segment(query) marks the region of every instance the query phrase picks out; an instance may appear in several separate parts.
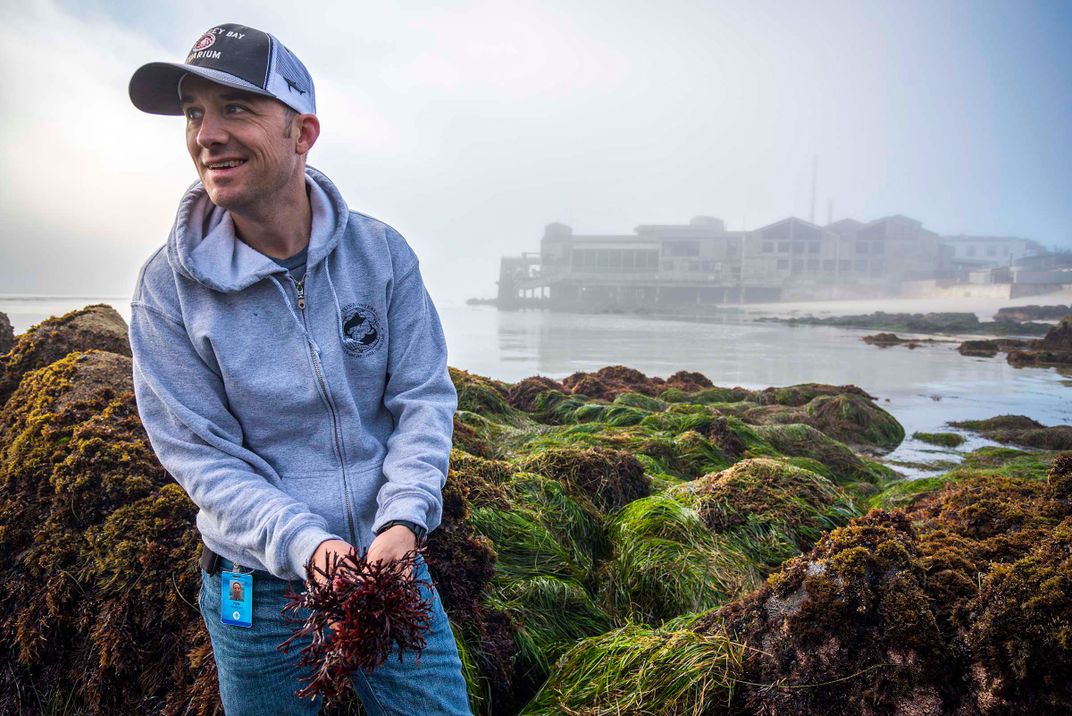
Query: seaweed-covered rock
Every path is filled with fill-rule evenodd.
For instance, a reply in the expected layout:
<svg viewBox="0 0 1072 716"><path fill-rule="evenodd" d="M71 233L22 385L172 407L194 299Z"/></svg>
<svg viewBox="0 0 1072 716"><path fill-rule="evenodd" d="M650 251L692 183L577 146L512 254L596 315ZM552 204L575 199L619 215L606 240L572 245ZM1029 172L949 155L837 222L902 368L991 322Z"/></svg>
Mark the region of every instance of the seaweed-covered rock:
<svg viewBox="0 0 1072 716"><path fill-rule="evenodd" d="M993 357L999 352L1009 352L1030 347L1033 342L1029 340L1002 338L1004 339L976 340L963 341L958 347L958 351L962 356Z"/></svg>
<svg viewBox="0 0 1072 716"><path fill-rule="evenodd" d="M789 561L760 591L697 622L698 632L719 634L726 630L733 640L746 644L742 681L734 695L734 706L744 713L819 713L834 714L889 713L939 714L955 712L961 701L955 655L944 642L926 594L926 571L919 560L916 532L905 515L875 512L825 536L809 554Z"/></svg>
<svg viewBox="0 0 1072 716"><path fill-rule="evenodd" d="M548 391L564 392L563 386L553 379L542 376L531 376L512 385L509 389L507 395L507 400L510 405L526 412L533 412L537 407L537 399L541 393Z"/></svg>
<svg viewBox="0 0 1072 716"><path fill-rule="evenodd" d="M994 316L995 320L1010 321L1034 321L1059 320L1072 313L1072 307L1065 305L1040 305L1033 304L1017 307L1005 307L998 309Z"/></svg>
<svg viewBox="0 0 1072 716"><path fill-rule="evenodd" d="M127 336L128 330L125 322L115 309L105 304L96 304L56 317L50 318L31 328L19 336L8 352L0 357L0 407L5 402L18 386L23 375L30 371L47 366L73 352L97 349L127 356L131 355Z"/></svg>
<svg viewBox="0 0 1072 716"><path fill-rule="evenodd" d="M694 392L714 387L710 379L701 373L693 371L686 371L682 370L672 374L666 381L669 386L688 392Z"/></svg>
<svg viewBox="0 0 1072 716"><path fill-rule="evenodd" d="M752 558L738 545L709 529L696 508L700 504L692 484L685 489L659 493L631 502L613 516L607 528L614 552L601 571L603 599L609 611L620 619L656 625L668 619L713 608L758 585L760 576Z"/></svg>
<svg viewBox="0 0 1072 716"><path fill-rule="evenodd" d="M1062 352L1072 352L1072 315L1068 315L1061 320L1058 324L1049 330L1045 336L1036 342L1036 348L1047 351Z"/></svg>
<svg viewBox="0 0 1072 716"><path fill-rule="evenodd" d="M915 432L912 437L917 440L941 447L954 448L963 444L967 440L964 436L957 433L945 432L938 432L934 433L926 432Z"/></svg>
<svg viewBox="0 0 1072 716"><path fill-rule="evenodd" d="M0 312L0 355L8 352L14 343L14 333L12 325L6 313Z"/></svg>
<svg viewBox="0 0 1072 716"><path fill-rule="evenodd" d="M971 430L981 433L985 437L998 442L1048 450L1072 450L1072 426L1068 425L1046 426L1025 416L1005 415L983 420L972 420L949 423L954 427Z"/></svg>
<svg viewBox="0 0 1072 716"><path fill-rule="evenodd" d="M474 428L461 421L456 413L453 418L452 446L469 454L480 457L491 457L491 449Z"/></svg>
<svg viewBox="0 0 1072 716"><path fill-rule="evenodd" d="M1009 564L996 564L982 581L978 593L965 608L972 616L965 640L971 655L970 672L980 710L986 713L1067 713L1072 707L1072 554L1072 518L1067 518L1049 533L1024 557Z"/></svg>
<svg viewBox="0 0 1072 716"><path fill-rule="evenodd" d="M458 409L473 412L488 418L505 417L513 414L513 410L507 401L508 390L506 384L459 369L449 368L450 376L458 395Z"/></svg>
<svg viewBox="0 0 1072 716"><path fill-rule="evenodd" d="M787 559L811 548L823 533L845 524L858 514L847 494L823 476L776 459L758 458L744 460L721 472L700 478L695 487L698 497L696 508L700 518L710 531L733 539L753 562L767 569L773 569Z"/></svg>
<svg viewBox="0 0 1072 716"><path fill-rule="evenodd" d="M211 712L218 703L215 690L203 692L207 666L193 654L208 641L195 609L198 571L193 506L159 466L139 422L132 392L130 359L112 352L92 351L73 354L25 375L0 418L0 630L0 649L11 666L0 678L0 710L13 713L32 706L15 682L32 683L43 693L71 697L79 713L131 713L172 709L182 712ZM189 702L196 694L210 698L207 702Z"/></svg>
<svg viewBox="0 0 1072 716"><path fill-rule="evenodd" d="M660 387L654 386L649 378L640 371L622 366L609 366L592 373L576 372L562 380L562 385L570 392L587 396L594 399L612 400L620 394L626 392L635 392L655 396L660 392L663 381L655 378Z"/></svg>
<svg viewBox="0 0 1072 716"><path fill-rule="evenodd" d="M559 481L571 490L590 500L600 509L610 510L650 494L651 482L637 458L624 451L598 447L582 449L567 447L547 449L522 460L518 466L520 470L541 474Z"/></svg>
<svg viewBox="0 0 1072 716"><path fill-rule="evenodd" d="M862 482L881 482L886 476L876 465L866 462L844 444L831 438L809 425L801 424L787 424L785 425L762 425L754 427L756 434L784 455L810 458L817 461L829 469L838 483Z"/></svg>
<svg viewBox="0 0 1072 716"><path fill-rule="evenodd" d="M815 397L804 407L812 425L832 438L849 444L891 450L897 447L905 437L904 429L896 419L867 396L854 392L845 392L837 395Z"/></svg>
<svg viewBox="0 0 1072 716"><path fill-rule="evenodd" d="M884 332L865 336L861 340L866 343L882 347L886 347L914 343L908 339L903 339L893 333Z"/></svg>
<svg viewBox="0 0 1072 716"><path fill-rule="evenodd" d="M856 395L873 400L874 398L858 387L853 385L836 386L827 384L810 383L779 387L769 387L755 394L755 402L762 405L777 405L795 407L804 406L816 398L822 396L833 396L847 393Z"/></svg>
<svg viewBox="0 0 1072 716"><path fill-rule="evenodd" d="M654 397L669 389L685 392L694 392L714 387L707 377L698 372L678 371L665 380L658 377L649 377L637 370L622 365L603 367L594 373L576 372L562 380L562 387L575 394L582 394L590 398L611 401L623 393L632 392Z"/></svg>
<svg viewBox="0 0 1072 716"><path fill-rule="evenodd" d="M719 416L712 421L708 427L707 436L711 443L731 459L735 461L741 458L752 444L759 441L758 436L753 440L747 439L756 434L738 419Z"/></svg>
<svg viewBox="0 0 1072 716"><path fill-rule="evenodd" d="M924 314L888 313L879 311L871 314L827 317L818 318L813 316L786 318L762 317L756 321L787 323L791 325L823 325L919 333L986 333L1000 335L1043 335L1048 327L1045 323L1019 322L1010 320L980 321L976 313L938 312Z"/></svg>
<svg viewBox="0 0 1072 716"><path fill-rule="evenodd" d="M1056 456L1047 475L1048 487L1053 498L1067 502L1072 501L1072 453L1062 453Z"/></svg>
<svg viewBox="0 0 1072 716"><path fill-rule="evenodd" d="M443 513L441 525L428 536L427 562L441 598L468 656L476 662L480 674L469 675L470 699L477 707L486 702L505 705L512 703L514 672L512 664L516 650L514 639L516 625L509 615L486 604L485 599L495 568L496 553L490 540L476 533L470 522L470 497L494 502L504 498L497 482L505 473L502 464L470 456L456 450L452 452L450 473L442 491Z"/></svg>
<svg viewBox="0 0 1072 716"><path fill-rule="evenodd" d="M1072 316L1066 316L1059 323L1048 330L1042 339L1031 341L1021 341L1014 345L1010 344L1000 348L1008 351L1007 361L1014 366L1027 366L1068 365L1072 364Z"/></svg>

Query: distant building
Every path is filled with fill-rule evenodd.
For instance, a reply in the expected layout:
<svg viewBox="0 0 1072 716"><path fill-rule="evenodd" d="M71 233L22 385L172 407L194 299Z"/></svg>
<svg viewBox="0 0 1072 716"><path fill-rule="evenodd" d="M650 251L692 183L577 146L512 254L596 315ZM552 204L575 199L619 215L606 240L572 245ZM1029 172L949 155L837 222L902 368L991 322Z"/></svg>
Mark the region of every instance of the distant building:
<svg viewBox="0 0 1072 716"><path fill-rule="evenodd" d="M962 234L955 236L943 236L941 241L950 251L949 258L954 265L966 270L990 267L1009 266L1023 258L1043 253L1043 247L1033 240L1015 237L987 236L975 236Z"/></svg>
<svg viewBox="0 0 1072 716"><path fill-rule="evenodd" d="M793 216L751 231L729 231L718 217L698 216L686 224L640 225L629 235L576 235L568 225L557 223L546 226L539 252L502 258L497 303L502 307L542 305L560 309L654 311L682 312L731 303L766 301L803 296L890 295L905 281L966 280L970 271L979 282L979 270L995 265L1006 266L1041 249L1034 241L1009 237L941 237L910 216L893 215L866 223L846 218L823 227Z"/></svg>
<svg viewBox="0 0 1072 716"><path fill-rule="evenodd" d="M522 291L531 291L537 283L550 289L549 302L554 307L584 306L597 308L648 309L737 302L742 299L741 270L742 232L727 231L723 222L718 218L698 216L685 225L641 225L630 235L575 235L570 227L555 223L547 226L540 246L539 279L519 284ZM500 281L500 302L511 303L512 288L504 292ZM763 296L748 296L751 301Z"/></svg>

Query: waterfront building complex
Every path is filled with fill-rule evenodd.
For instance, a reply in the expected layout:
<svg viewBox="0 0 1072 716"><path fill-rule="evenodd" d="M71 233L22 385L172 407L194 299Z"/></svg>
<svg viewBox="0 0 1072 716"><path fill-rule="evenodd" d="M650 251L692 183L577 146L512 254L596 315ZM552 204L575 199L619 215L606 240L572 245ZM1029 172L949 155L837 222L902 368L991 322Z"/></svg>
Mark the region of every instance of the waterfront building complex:
<svg viewBox="0 0 1072 716"><path fill-rule="evenodd" d="M966 280L968 272L1012 266L1013 261L1040 253L1043 248L1031 240L1009 237L943 237L923 227L921 221L895 214L866 223L846 218L822 227L794 216L754 230L730 231L720 219L700 215L683 225L640 225L630 235L578 235L567 225L555 223L546 226L539 251L501 258L497 303L501 308L540 305L561 309L679 310L749 302L818 298L894 295L905 286L929 282Z"/></svg>

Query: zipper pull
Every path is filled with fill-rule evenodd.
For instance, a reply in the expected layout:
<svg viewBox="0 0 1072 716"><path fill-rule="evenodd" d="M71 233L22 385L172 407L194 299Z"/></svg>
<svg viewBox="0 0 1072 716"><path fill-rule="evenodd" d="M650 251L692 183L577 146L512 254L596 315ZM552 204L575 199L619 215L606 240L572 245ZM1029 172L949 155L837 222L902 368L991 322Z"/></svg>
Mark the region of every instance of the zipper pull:
<svg viewBox="0 0 1072 716"><path fill-rule="evenodd" d="M305 306L304 283L305 277L295 283L298 299L298 309L304 311Z"/></svg>

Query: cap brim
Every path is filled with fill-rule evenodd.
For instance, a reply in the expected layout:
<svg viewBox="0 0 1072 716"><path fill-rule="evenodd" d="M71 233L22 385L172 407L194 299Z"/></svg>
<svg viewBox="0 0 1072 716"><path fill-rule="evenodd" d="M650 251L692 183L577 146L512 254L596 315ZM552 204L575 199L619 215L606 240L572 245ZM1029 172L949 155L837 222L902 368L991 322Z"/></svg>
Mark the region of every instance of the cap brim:
<svg viewBox="0 0 1072 716"><path fill-rule="evenodd" d="M182 111L178 91L179 80L186 74L193 74L218 84L274 98L274 95L257 86L238 77L218 70L179 63L154 62L144 65L134 72L129 84L129 96L136 108L148 113L166 115L181 115Z"/></svg>

